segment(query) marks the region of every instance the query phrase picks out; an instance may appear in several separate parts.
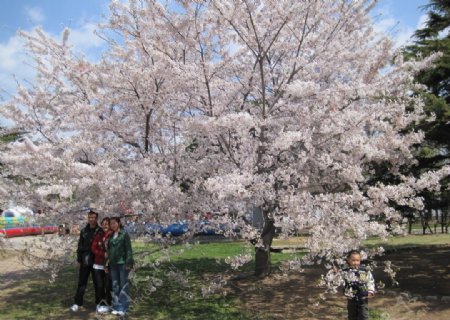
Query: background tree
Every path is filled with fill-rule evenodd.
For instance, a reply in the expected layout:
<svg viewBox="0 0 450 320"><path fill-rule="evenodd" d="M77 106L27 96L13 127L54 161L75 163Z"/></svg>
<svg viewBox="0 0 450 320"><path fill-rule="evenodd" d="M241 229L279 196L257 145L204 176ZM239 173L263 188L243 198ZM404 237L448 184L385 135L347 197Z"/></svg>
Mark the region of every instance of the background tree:
<svg viewBox="0 0 450 320"><path fill-rule="evenodd" d="M135 210L145 210L144 218L165 222L176 220L179 211L207 211L229 207L234 214L223 216L219 222L240 225L240 236L251 241L256 249L256 274L261 277L270 273L270 248L276 226L281 226L286 236L307 230L309 254L300 263L338 258L369 236L386 236L396 229L400 215L388 204L392 201L420 209L424 205L415 194L424 189L434 190L443 175L448 175L449 167L427 172L416 178L403 175L400 168L414 160L410 147L422 141L422 133L404 130L423 119L421 98L409 94L418 87L412 82L413 73L428 67L435 57L404 63L399 59L392 65L393 53L391 40L375 34L368 14L372 1L177 1L166 3L148 0L131 0L126 4L113 0L109 20L98 30L109 46L98 63L90 62L71 50L68 40L70 31L65 29L61 41L56 41L37 28L33 34L24 33L30 53L36 62L38 75L33 87L19 87L18 94L2 108L2 114L27 130L33 138L1 155L2 162L36 182L24 192L45 199L48 194L59 194L58 203L64 218L72 218L67 210L81 205L88 199L96 202L100 211L111 212L124 200ZM393 182L368 185L367 177L374 163L388 163ZM261 231L242 222L249 206L258 208L262 213L264 223ZM390 230L378 219L381 215L392 221Z"/></svg>
<svg viewBox="0 0 450 320"><path fill-rule="evenodd" d="M417 93L423 97L425 104L425 111L428 117L414 128L422 130L425 134L425 138L418 148L417 154L418 164L412 169L416 175L427 170L440 168L449 163L450 149L450 2L440 0L433 0L423 7L428 13L428 18L424 27L416 31L414 35L414 44L405 48L405 57L409 60L418 56L425 57L432 55L436 52L440 52L441 56L433 63L433 67L419 72L416 76L417 81L425 86ZM427 214L423 214L422 219L425 223L424 232L429 220L424 217L431 217L431 210L440 210L442 217L442 224L448 223L447 219L450 202L449 185L449 178L441 180L441 189L437 192L426 192L422 194L425 199Z"/></svg>
<svg viewBox="0 0 450 320"><path fill-rule="evenodd" d="M10 205L11 200L11 195L13 194L12 189L16 183L20 183L20 177L12 176L5 165L0 162L0 209L5 209L5 207ZM8 150L8 144L9 144L21 138L25 133L21 131L8 129L0 127L0 152L5 154Z"/></svg>

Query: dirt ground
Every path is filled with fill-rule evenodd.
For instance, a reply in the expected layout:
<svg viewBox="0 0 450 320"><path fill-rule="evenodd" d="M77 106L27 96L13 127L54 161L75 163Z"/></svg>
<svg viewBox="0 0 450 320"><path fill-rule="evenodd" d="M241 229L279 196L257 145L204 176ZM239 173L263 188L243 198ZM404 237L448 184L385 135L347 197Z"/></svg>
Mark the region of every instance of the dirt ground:
<svg viewBox="0 0 450 320"><path fill-rule="evenodd" d="M387 284L385 288L379 289L375 297L370 300L369 308L377 311L380 319L391 320L437 320L450 319L450 246L404 250L389 252L378 261L378 266L373 273L377 283L381 281ZM346 319L346 301L341 294L327 295L327 300L322 300L318 297L324 290L317 287L318 280L324 271L318 267L306 269L301 273L292 273L287 276L277 274L262 280L245 279L230 281L230 290L239 297L239 308L252 311L265 317L255 316L255 320L262 319L266 320L277 319L289 320L300 319L310 320L315 319ZM0 256L0 277L3 286L8 285L14 285L14 280L30 273L13 252ZM383 271L383 260L390 260L398 271L396 279L400 286L393 286L387 276ZM17 240L16 248L20 249L23 240Z"/></svg>
<svg viewBox="0 0 450 320"><path fill-rule="evenodd" d="M450 247L427 248L389 252L378 262L378 267L373 271L376 282L382 281L386 284L385 288L379 289L375 297L370 300L369 309L375 309L382 319L403 320L437 320L450 319ZM291 274L286 277L275 275L256 283L250 280L244 280L234 281L232 285L235 293L239 295L242 308L267 315L269 319L283 319L287 320L302 319L346 319L346 299L340 294L332 295L328 293L326 301L322 301L318 296L324 291L315 285L320 277L324 270L319 268L306 269L303 273ZM383 260L390 260L398 271L396 276L399 286L394 286L383 271L384 267Z"/></svg>

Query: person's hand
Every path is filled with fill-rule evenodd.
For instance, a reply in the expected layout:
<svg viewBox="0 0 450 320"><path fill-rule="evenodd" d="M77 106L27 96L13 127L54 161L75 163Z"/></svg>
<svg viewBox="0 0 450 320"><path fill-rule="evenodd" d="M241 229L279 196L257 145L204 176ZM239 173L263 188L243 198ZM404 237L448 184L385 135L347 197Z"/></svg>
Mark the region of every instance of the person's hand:
<svg viewBox="0 0 450 320"><path fill-rule="evenodd" d="M104 271L107 275L109 272L109 271L108 267L106 267L105 266Z"/></svg>
<svg viewBox="0 0 450 320"><path fill-rule="evenodd" d="M373 292L369 292L368 295L369 299L370 298L374 296L374 293Z"/></svg>
<svg viewBox="0 0 450 320"><path fill-rule="evenodd" d="M108 253L106 251L104 254L105 259L106 258L108 258Z"/></svg>
<svg viewBox="0 0 450 320"><path fill-rule="evenodd" d="M126 271L130 271L132 268L132 266L128 265L126 266L125 267Z"/></svg>
<svg viewBox="0 0 450 320"><path fill-rule="evenodd" d="M78 269L81 268L81 262L77 262L76 265L76 266Z"/></svg>

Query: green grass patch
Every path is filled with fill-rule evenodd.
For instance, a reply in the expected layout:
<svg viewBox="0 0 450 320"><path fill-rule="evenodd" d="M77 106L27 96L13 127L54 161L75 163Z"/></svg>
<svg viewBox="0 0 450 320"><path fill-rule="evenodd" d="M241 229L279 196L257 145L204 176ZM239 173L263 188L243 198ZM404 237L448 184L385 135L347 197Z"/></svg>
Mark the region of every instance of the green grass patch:
<svg viewBox="0 0 450 320"><path fill-rule="evenodd" d="M143 244L139 244L135 248L136 254L154 251L154 253L148 256L147 261L152 262L160 261L164 263L170 259L169 265L176 266L177 268L188 269L196 273L207 272L224 272L230 267L225 264L225 259L241 255L248 255L252 258L244 268L246 272L249 266L253 267L254 261L254 247L243 241L220 241L218 242L193 244L185 245L176 245L161 251L155 251L154 245L149 244L147 248ZM300 254L286 253L271 253L272 263L276 267L282 262L293 258Z"/></svg>
<svg viewBox="0 0 450 320"><path fill-rule="evenodd" d="M394 237L390 238L386 241L379 239L371 239L364 242L368 247L373 247L382 246L387 249L402 248L426 246L437 245L450 245L450 234L434 234L432 235L411 235Z"/></svg>
<svg viewBox="0 0 450 320"><path fill-rule="evenodd" d="M221 276L232 277L244 273L252 273L254 266L254 247L242 241L220 241L211 243L201 243L194 245L176 245L164 251L157 251L146 260L151 264L159 262L158 268L149 267L143 268L138 272L136 293L135 298L137 302L133 308L133 313L137 318L150 314L155 319L224 319L255 319L255 312L249 312L235 308L237 296L217 294L202 296L202 289L221 280ZM224 260L237 255L249 255L252 259L238 270L233 270ZM284 261L294 258L296 254L272 253L271 257L274 270ZM183 285L167 276L170 271L182 273L189 281ZM156 292L152 292L148 286L154 278L161 279L163 284ZM135 250L145 251L145 246L139 245ZM258 315L258 319L264 319L265 315ZM170 254L171 260L164 259ZM154 249L153 245L149 245L150 250Z"/></svg>
<svg viewBox="0 0 450 320"><path fill-rule="evenodd" d="M385 312L380 310L372 309L369 308L369 319L374 320L387 320L389 319L389 315Z"/></svg>

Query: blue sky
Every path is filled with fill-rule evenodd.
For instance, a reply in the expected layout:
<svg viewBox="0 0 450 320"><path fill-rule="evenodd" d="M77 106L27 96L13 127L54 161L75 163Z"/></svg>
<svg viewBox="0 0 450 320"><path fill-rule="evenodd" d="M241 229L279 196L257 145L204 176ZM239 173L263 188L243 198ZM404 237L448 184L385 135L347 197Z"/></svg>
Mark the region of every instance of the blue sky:
<svg viewBox="0 0 450 320"><path fill-rule="evenodd" d="M87 56L95 56L103 42L93 32L98 22L102 21L102 17L108 13L109 0L0 0L0 101L9 98L15 89L15 82L14 77L21 82L25 79L32 79L34 72L27 62L27 57L24 53L22 40L17 35L18 30L32 31L36 26L42 26L45 31L55 37L60 38L63 30L67 27L71 29L70 40L79 51L85 52ZM2 125L0 118L0 126Z"/></svg>
<svg viewBox="0 0 450 320"><path fill-rule="evenodd" d="M24 79L32 79L33 75L32 68L26 63L27 57L23 54L22 43L16 33L18 29L29 31L39 25L43 27L45 31L59 38L63 29L68 26L71 30L70 39L75 48L86 53L85 55L94 57L102 44L101 40L93 34L94 27L108 12L108 6L109 0L0 0L0 97L7 100L14 91L15 85L14 75L20 82ZM425 12L418 8L427 3L427 0L380 0L373 12L377 30L387 32L394 40L398 46L405 44L413 33L425 20Z"/></svg>

